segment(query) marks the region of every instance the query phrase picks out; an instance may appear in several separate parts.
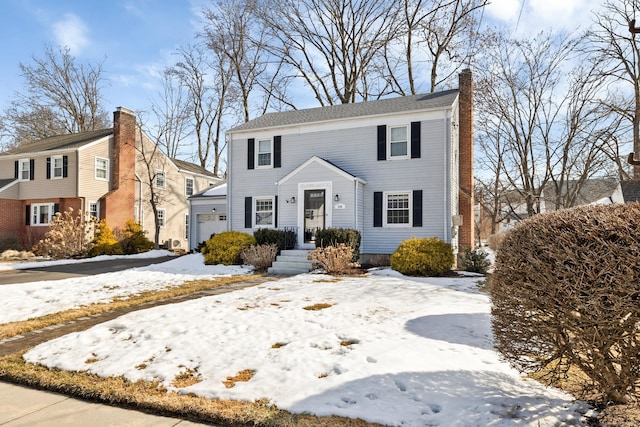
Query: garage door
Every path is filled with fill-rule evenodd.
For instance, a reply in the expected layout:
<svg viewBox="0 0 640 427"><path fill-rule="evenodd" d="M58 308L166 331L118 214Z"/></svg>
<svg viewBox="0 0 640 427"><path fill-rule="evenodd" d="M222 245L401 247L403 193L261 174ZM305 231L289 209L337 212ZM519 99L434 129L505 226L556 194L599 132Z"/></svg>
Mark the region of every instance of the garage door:
<svg viewBox="0 0 640 427"><path fill-rule="evenodd" d="M222 214L215 214L198 214L198 220L197 224L198 228L198 242L206 241L210 238L211 234L216 234L221 232L226 231L226 215Z"/></svg>

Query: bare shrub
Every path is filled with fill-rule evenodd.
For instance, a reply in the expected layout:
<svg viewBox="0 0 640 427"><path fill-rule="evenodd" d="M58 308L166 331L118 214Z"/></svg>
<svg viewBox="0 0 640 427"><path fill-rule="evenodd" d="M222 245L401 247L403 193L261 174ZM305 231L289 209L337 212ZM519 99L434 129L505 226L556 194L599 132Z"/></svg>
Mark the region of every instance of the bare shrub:
<svg viewBox="0 0 640 427"><path fill-rule="evenodd" d="M254 266L255 270L259 272L264 271L271 267L276 258L278 250L278 245L274 243L270 244L254 245L244 248L240 255L245 264Z"/></svg>
<svg viewBox="0 0 640 427"><path fill-rule="evenodd" d="M94 236L94 231L98 220L91 216L86 216L79 210L74 216L73 208L70 208L63 213L57 212L52 219L49 228L43 239L38 242L33 248L33 252L38 255L47 256L58 259L67 258L75 258L87 256L92 246L92 240Z"/></svg>
<svg viewBox="0 0 640 427"><path fill-rule="evenodd" d="M585 374L584 379L577 375L584 391L595 391L605 400L623 404L640 391L640 267L640 204L588 206L539 215L524 221L509 233L498 252L491 287L493 326L497 349L507 361L522 372L537 372L550 383L563 378L569 370L577 368Z"/></svg>
<svg viewBox="0 0 640 427"><path fill-rule="evenodd" d="M314 261L314 266L322 268L327 274L347 274L352 272L356 269L360 267L360 265L352 261L353 257L353 251L351 247L341 242L338 246L319 247L309 253L308 259Z"/></svg>

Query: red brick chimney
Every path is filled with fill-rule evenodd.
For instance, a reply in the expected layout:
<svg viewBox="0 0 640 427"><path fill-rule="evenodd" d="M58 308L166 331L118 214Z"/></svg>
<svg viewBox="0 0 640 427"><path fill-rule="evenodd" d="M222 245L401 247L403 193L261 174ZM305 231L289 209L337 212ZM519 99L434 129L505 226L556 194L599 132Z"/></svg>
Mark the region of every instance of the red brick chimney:
<svg viewBox="0 0 640 427"><path fill-rule="evenodd" d="M110 192L104 196L101 202L101 212L108 225L112 228L122 228L128 219L134 219L135 193L135 166L136 150L135 146L136 136L136 117L133 111L119 106L114 113L114 125L113 142L110 159L111 178L110 183Z"/></svg>
<svg viewBox="0 0 640 427"><path fill-rule="evenodd" d="M474 126L473 83L471 69L463 69L459 76L459 213L462 217L462 224L458 230L459 242L459 248L470 247L475 247L474 236L474 141Z"/></svg>

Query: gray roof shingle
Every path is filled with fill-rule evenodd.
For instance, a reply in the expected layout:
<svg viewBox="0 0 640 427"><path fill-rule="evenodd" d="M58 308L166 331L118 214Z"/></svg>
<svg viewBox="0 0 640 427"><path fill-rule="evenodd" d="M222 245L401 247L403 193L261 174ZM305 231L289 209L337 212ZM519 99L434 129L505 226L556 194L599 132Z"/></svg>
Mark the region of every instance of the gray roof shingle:
<svg viewBox="0 0 640 427"><path fill-rule="evenodd" d="M335 105L282 112L269 113L233 128L227 132L232 132L302 124L369 116L397 113L420 110L436 110L451 107L458 95L458 90L454 89L440 92L392 98L356 103Z"/></svg>
<svg viewBox="0 0 640 427"><path fill-rule="evenodd" d="M73 134L67 134L50 137L24 144L0 154L1 155L7 155L39 152L63 149L72 149L81 147L96 140L113 134L113 128L96 130Z"/></svg>
<svg viewBox="0 0 640 427"><path fill-rule="evenodd" d="M621 181L621 188L623 195L624 201L625 203L632 202L640 202L640 181Z"/></svg>
<svg viewBox="0 0 640 427"><path fill-rule="evenodd" d="M203 175L218 178L213 173L202 167L196 164L188 162L173 158L171 160L179 169L190 172Z"/></svg>

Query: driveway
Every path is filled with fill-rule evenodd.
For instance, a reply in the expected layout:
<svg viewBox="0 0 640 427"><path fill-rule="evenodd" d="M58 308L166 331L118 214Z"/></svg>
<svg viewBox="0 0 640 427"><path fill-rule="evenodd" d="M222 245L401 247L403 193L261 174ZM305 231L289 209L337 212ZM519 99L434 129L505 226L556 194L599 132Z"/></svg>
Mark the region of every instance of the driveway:
<svg viewBox="0 0 640 427"><path fill-rule="evenodd" d="M153 264L160 263L176 258L176 256L165 256L154 258L127 258L79 263L66 264L44 267L21 270L14 270L0 271L0 285L14 284L41 281L50 280L55 280L114 272L137 267L141 267Z"/></svg>

